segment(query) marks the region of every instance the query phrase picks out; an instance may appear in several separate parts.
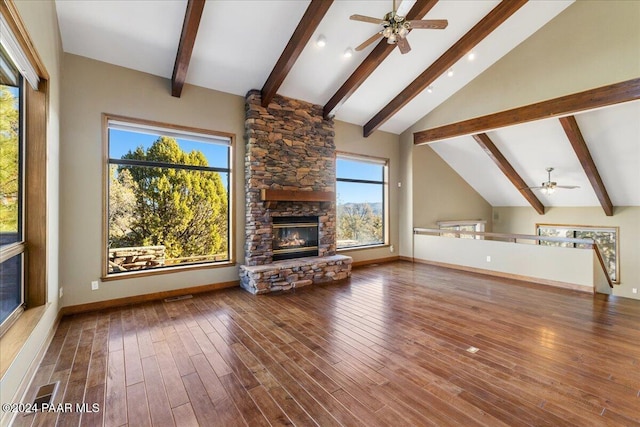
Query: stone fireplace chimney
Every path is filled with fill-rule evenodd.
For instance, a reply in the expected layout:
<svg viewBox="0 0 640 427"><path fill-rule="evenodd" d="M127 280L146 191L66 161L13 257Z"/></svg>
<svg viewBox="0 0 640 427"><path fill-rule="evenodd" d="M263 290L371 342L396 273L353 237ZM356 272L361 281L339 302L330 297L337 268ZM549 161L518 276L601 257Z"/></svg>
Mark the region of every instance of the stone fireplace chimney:
<svg viewBox="0 0 640 427"><path fill-rule="evenodd" d="M262 107L259 90L252 90L246 95L246 111L245 130L246 152L245 156L246 230L245 263L251 266L267 264L273 262L272 241L272 218L285 216L292 217L319 217L318 236L318 256L334 255L336 250L335 243L336 230L335 211L335 201L282 201L268 206L261 198L261 190L283 190L295 192L333 192L335 187L334 128L333 120L324 120L321 106L276 95L267 108Z"/></svg>
<svg viewBox="0 0 640 427"><path fill-rule="evenodd" d="M245 141L246 145L245 164L246 226L245 265L240 266L240 281L243 288L253 293L258 294L304 286L314 283L345 279L351 275L351 257L336 254L335 149L333 120L324 120L322 106L312 104L276 95L266 109L261 104L260 90L251 90L246 97ZM314 256L274 261L274 219L286 218L288 223L294 223L299 219L317 224L317 246L314 228ZM281 248L276 252L286 252Z"/></svg>

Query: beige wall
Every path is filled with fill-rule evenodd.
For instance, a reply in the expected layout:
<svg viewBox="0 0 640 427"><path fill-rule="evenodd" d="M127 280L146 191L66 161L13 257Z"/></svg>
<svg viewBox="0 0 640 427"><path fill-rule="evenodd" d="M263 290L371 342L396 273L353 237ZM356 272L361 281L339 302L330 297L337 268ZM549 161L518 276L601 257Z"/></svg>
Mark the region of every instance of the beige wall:
<svg viewBox="0 0 640 427"><path fill-rule="evenodd" d="M620 227L620 254L620 284L614 286L613 294L619 296L640 299L640 294L632 294L632 288L640 289L640 207L616 207L613 216L609 217L605 215L601 207L549 208L543 216L536 213L532 208L524 207L496 207L494 211L494 232L535 234L535 223L604 226L615 226Z"/></svg>
<svg viewBox="0 0 640 427"><path fill-rule="evenodd" d="M486 231L491 231L492 227L491 222L492 206L470 186L429 146L413 146L412 128L400 135L400 150L401 168L399 180L404 183L399 195L401 213L398 218L400 238L400 256L413 257L413 227L432 228L437 228L437 221L446 220L487 220Z"/></svg>
<svg viewBox="0 0 640 427"><path fill-rule="evenodd" d="M58 287L59 193L59 151L60 83L62 50L54 2L15 2L31 38L50 76L47 134L47 245L47 296L48 304L42 317L0 382L0 394L3 404L17 399L21 396L15 396L21 383L29 380L26 375L31 364L40 362L34 359L43 346L48 344L47 340L54 324L58 313ZM0 423L4 423L7 419L3 417Z"/></svg>
<svg viewBox="0 0 640 427"><path fill-rule="evenodd" d="M236 134L233 153L235 174L234 186L235 254L237 261L242 262L244 239L244 98L189 85L185 85L181 98L171 97L169 80L132 70L69 54L64 54L62 108L61 189L60 282L64 289L63 305L66 306L194 286L238 280L238 266L204 269L104 282L97 291L91 291L90 282L101 277L102 244L103 174L102 112Z"/></svg>
<svg viewBox="0 0 640 427"><path fill-rule="evenodd" d="M428 146L414 147L413 156L413 219L414 227L432 228L437 226L436 222L443 220L487 220L486 230L491 232L491 205L472 188L439 156Z"/></svg>
<svg viewBox="0 0 640 427"><path fill-rule="evenodd" d="M411 127L416 131L504 110L635 78L640 75L640 28L638 24L640 1L594 0L578 0L555 18L433 111Z"/></svg>
<svg viewBox="0 0 640 427"><path fill-rule="evenodd" d="M399 189L398 185L401 167L398 136L393 134L378 131L366 139L362 134L362 127L339 121L335 121L335 140L336 150L356 154L366 155L389 159L389 240L390 246L346 251L340 251L340 254L351 256L355 262L385 258L397 255L397 250L399 246L398 219L401 209L399 203ZM392 245L394 252L390 252Z"/></svg>

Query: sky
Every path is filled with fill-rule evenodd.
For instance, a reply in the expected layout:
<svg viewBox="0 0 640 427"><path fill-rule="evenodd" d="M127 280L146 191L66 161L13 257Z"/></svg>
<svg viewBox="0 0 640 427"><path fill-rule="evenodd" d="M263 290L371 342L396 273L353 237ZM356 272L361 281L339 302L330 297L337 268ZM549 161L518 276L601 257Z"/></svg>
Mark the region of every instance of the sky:
<svg viewBox="0 0 640 427"><path fill-rule="evenodd" d="M115 129L109 129L109 157L115 159L122 158L129 150L133 150L139 146L148 149L159 136L155 134L147 134ZM383 193L381 186L374 184L362 184L338 182L336 188L338 203L382 203ZM337 177L344 178L383 181L383 166L379 164L362 162L346 159L336 159ZM199 150L204 154L208 161L209 166L228 168L227 157L228 145L192 141L185 139L176 139L179 145L183 151L189 152L193 150ZM222 176L225 187L227 187L226 176Z"/></svg>

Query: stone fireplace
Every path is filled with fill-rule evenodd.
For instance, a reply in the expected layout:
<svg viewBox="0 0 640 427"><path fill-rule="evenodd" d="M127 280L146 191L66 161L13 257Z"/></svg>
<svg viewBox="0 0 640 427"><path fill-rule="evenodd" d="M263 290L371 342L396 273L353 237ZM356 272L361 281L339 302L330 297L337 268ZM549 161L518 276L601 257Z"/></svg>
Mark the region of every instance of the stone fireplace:
<svg viewBox="0 0 640 427"><path fill-rule="evenodd" d="M261 105L260 91L254 90L247 93L245 107L245 176L246 222L245 264L240 268L241 285L252 293L262 293L344 278L350 276L351 258L336 255L335 183L334 130L333 120L324 120L321 106L276 95L267 108ZM315 246L297 253L291 249L300 249L304 246ZM296 241L294 228L296 223L300 224ZM315 245L307 245L307 241L314 241ZM308 237L300 237L300 231Z"/></svg>

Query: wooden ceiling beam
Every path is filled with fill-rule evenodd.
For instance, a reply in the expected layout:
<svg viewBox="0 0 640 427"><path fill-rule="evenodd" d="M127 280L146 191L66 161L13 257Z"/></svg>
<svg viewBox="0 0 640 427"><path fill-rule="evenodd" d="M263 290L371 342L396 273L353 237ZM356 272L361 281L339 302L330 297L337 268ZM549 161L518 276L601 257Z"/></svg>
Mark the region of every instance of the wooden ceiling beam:
<svg viewBox="0 0 640 427"><path fill-rule="evenodd" d="M622 82L585 91L504 111L425 130L414 133L414 144L424 144L451 138L485 132L503 127L544 119L568 115L593 109L640 99L640 77Z"/></svg>
<svg viewBox="0 0 640 427"><path fill-rule="evenodd" d="M527 0L510 0L501 2L468 32L411 83L371 119L364 126L363 134L366 138L377 129L440 76L449 69L459 60L466 55L481 41L498 27L527 2Z"/></svg>
<svg viewBox="0 0 640 427"><path fill-rule="evenodd" d="M312 0L300 21L288 43L266 81L261 91L262 106L265 107L270 103L316 29L333 2L333 0Z"/></svg>
<svg viewBox="0 0 640 427"><path fill-rule="evenodd" d="M323 114L325 119L332 117L335 113L346 101L361 85L396 47L394 44L388 44L384 37L375 47L365 59L329 100L325 105L323 109ZM418 0L407 14L406 19L411 20L422 19L436 4L438 0Z"/></svg>
<svg viewBox="0 0 640 427"><path fill-rule="evenodd" d="M180 98L185 81L194 45L204 6L206 0L188 0L183 26L172 77L172 96Z"/></svg>
<svg viewBox="0 0 640 427"><path fill-rule="evenodd" d="M494 162L522 195L540 215L544 215L545 211L545 207L536 196L526 183L515 170L509 162L495 145L488 135L484 133L472 135L473 137L480 146L485 152Z"/></svg>
<svg viewBox="0 0 640 427"><path fill-rule="evenodd" d="M562 126L591 184L604 211L607 216L613 216L613 206L605 186L598 171L574 116L567 116L559 119Z"/></svg>

